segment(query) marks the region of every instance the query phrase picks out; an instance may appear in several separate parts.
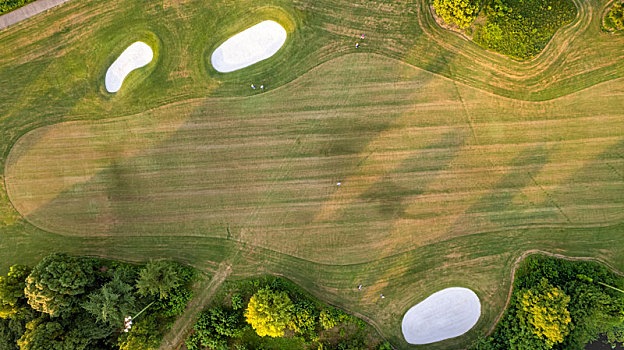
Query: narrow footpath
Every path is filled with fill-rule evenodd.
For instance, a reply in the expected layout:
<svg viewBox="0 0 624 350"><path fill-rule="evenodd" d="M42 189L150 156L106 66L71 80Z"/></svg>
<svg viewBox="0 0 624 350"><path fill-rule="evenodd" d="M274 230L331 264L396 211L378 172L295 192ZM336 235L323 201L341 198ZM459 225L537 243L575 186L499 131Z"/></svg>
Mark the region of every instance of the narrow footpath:
<svg viewBox="0 0 624 350"><path fill-rule="evenodd" d="M184 312L174 324L170 331L167 332L160 346L160 350L169 350L174 349L182 344L187 333L196 321L200 312L211 299L215 293L231 272L231 266L224 261L219 267L211 279L206 284L206 280L200 281L194 289L194 294L192 299L187 306Z"/></svg>
<svg viewBox="0 0 624 350"><path fill-rule="evenodd" d="M0 30L1 30L45 11L69 1L70 0L38 0L34 2L17 9L1 16L0 17Z"/></svg>

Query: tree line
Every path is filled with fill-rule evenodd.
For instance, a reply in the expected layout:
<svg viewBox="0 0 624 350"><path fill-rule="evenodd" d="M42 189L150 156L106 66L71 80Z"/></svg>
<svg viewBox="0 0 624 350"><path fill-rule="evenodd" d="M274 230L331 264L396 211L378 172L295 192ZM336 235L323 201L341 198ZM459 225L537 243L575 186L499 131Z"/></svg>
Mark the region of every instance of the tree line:
<svg viewBox="0 0 624 350"><path fill-rule="evenodd" d="M562 350L583 349L587 343L597 340L602 334L613 347L624 342L624 278L618 276L604 266L594 262L578 262L538 255L527 258L518 269L513 284L513 294L508 307L492 335L486 338L480 339L472 346L471 350L496 350L533 349L537 350L558 349Z"/></svg>
<svg viewBox="0 0 624 350"><path fill-rule="evenodd" d="M345 350L367 350L372 349L387 350L391 349L390 344L378 338L368 325L362 320L330 306L321 303L302 291L295 284L280 278L267 276L263 278L233 283L224 289L222 294L212 306L201 312L199 318L186 341L187 350L211 349L216 350L234 349L239 350L264 349L311 349L328 350L332 349Z"/></svg>
<svg viewBox="0 0 624 350"><path fill-rule="evenodd" d="M190 285L196 273L194 269L168 261L151 261L145 265L136 265L94 258L76 257L63 254L53 254L44 258L32 268L22 265L11 266L6 276L0 276L0 348L8 350L108 350L112 349L129 350L153 350L159 347L163 334L172 324L176 316L181 314L192 295ZM128 316L136 316L130 324Z"/></svg>

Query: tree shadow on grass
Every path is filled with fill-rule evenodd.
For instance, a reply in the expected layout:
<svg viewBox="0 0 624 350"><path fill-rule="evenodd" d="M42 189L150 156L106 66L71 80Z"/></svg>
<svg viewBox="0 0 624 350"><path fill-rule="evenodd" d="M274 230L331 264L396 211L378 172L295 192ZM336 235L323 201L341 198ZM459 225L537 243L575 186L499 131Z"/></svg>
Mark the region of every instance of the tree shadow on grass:
<svg viewBox="0 0 624 350"><path fill-rule="evenodd" d="M387 219L403 217L407 208L410 204L406 199L423 194L427 189L428 185L436 180L437 176L415 177L413 182L409 182L409 186L399 184L393 179L393 175L426 171L427 172L435 172L444 170L456 158L469 136L468 130L458 128L443 134L441 138L421 149L402 161L400 165L384 176L382 180L376 183L359 197L363 200L370 203L374 203L382 217ZM444 155L440 160L434 163L429 160L433 157L430 150L438 150L443 149Z"/></svg>
<svg viewBox="0 0 624 350"><path fill-rule="evenodd" d="M548 162L550 150L542 146L530 146L519 153L511 162L507 171L496 183L492 185L489 191L467 209L463 214L452 226L449 231L454 236L491 231L518 226L529 226L534 223L547 222L560 217L557 208L549 207L544 210L531 210L539 208L531 200L522 196L523 190L528 186L541 186L535 182L535 177Z"/></svg>

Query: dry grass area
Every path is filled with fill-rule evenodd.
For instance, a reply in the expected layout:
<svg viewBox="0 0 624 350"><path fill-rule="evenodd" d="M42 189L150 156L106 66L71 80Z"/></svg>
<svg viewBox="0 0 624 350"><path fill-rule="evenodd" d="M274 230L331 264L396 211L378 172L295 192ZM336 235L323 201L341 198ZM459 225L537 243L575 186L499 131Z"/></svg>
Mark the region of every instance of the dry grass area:
<svg viewBox="0 0 624 350"><path fill-rule="evenodd" d="M287 276L323 300L364 316L399 348L410 348L401 338L401 319L406 310L435 291L456 285L474 289L483 303L482 318L468 335L433 345L442 349L462 346L489 329L505 303L513 261L524 251L537 248L555 253L598 258L624 269L624 121L623 38L599 34L602 1L579 3L579 19L559 32L539 58L521 63L487 52L436 25L423 1L324 0L272 1L261 7L250 0L209 2L189 1L148 4L119 0L105 3L89 1L68 4L56 11L0 33L0 114L0 159L6 191L0 187L0 244L3 261L30 263L51 249L132 260L162 257L177 259L212 275L227 263L229 279L265 273ZM265 19L275 19L286 26L290 37L279 54L252 67L223 76L209 67L210 52L234 32ZM104 72L124 46L143 39L155 48L158 59L130 75L114 97L103 92ZM249 89L250 81L269 88L263 94ZM358 50L353 46L362 31L368 34Z"/></svg>

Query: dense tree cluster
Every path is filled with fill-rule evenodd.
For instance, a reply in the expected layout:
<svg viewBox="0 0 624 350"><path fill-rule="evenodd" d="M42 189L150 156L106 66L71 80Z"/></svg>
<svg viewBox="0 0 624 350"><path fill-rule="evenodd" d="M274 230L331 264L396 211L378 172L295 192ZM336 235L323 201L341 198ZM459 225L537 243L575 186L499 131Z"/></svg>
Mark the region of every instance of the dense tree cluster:
<svg viewBox="0 0 624 350"><path fill-rule="evenodd" d="M142 267L90 258L74 257L62 254L53 254L40 261L31 271L27 266L16 265L11 267L8 274L0 277L0 348L10 350L76 350L87 349L102 350L106 349L143 350L158 348L164 330L183 309L190 297L189 285L194 275L194 270L170 262L154 261ZM124 332L124 317L135 314L141 309L145 311L135 322L129 332Z"/></svg>
<svg viewBox="0 0 624 350"><path fill-rule="evenodd" d="M566 349L583 349L587 343L596 339L603 333L613 345L624 341L624 293L617 290L624 285L624 279L615 275L602 265L591 262L575 262L542 256L534 256L527 259L517 271L513 296L503 318L491 336L480 340L473 346L473 350L514 349Z"/></svg>
<svg viewBox="0 0 624 350"><path fill-rule="evenodd" d="M369 339L370 333L364 322L337 309L322 304L301 292L292 284L281 279L270 278L264 283L254 280L249 282L250 288L234 288L229 296L229 301L224 301L202 312L186 342L187 350L212 349L216 350L233 349L282 348L315 348L329 350L336 349L340 350L391 349L389 343L380 343Z"/></svg>
<svg viewBox="0 0 624 350"><path fill-rule="evenodd" d="M479 0L433 0L433 7L437 15L441 17L447 24L454 25L463 29L470 26L479 12Z"/></svg>

